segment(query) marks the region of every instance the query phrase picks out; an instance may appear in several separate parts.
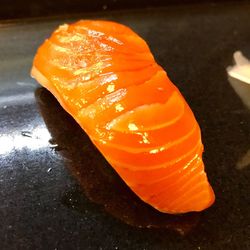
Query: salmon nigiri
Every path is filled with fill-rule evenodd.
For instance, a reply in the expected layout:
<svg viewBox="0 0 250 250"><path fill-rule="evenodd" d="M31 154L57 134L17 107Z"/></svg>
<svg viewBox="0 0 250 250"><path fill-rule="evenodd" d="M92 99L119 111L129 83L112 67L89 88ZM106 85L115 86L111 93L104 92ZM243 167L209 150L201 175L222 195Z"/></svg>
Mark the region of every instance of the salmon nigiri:
<svg viewBox="0 0 250 250"><path fill-rule="evenodd" d="M201 140L201 134L199 126L190 108L176 87L169 79L166 73L156 62L145 41L128 27L114 22L85 20L70 25L66 24L59 27L39 48L34 59L31 75L54 95L63 107L79 124L106 159L129 187L144 201L159 211L169 213L182 213L203 210L213 204L215 197L206 175L202 158L203 146Z"/></svg>

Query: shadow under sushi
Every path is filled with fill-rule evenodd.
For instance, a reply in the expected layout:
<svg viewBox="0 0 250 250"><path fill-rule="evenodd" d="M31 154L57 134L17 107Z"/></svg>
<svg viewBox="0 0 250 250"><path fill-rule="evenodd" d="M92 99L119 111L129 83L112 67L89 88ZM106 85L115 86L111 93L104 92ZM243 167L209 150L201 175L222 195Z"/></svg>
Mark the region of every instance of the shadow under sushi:
<svg viewBox="0 0 250 250"><path fill-rule="evenodd" d="M52 150L58 150L65 160L65 164L69 169L72 175L76 177L82 188L83 192L89 200L102 206L103 209L116 218L130 225L141 228L164 228L176 231L180 234L184 235L191 231L199 223L200 213L192 213L181 215L172 215L164 214L159 212L140 200L126 185L116 173L109 165L92 143L87 135L73 119L70 115L65 112L55 98L44 88L38 88L35 93L36 100L47 127L53 139L51 140ZM66 193L63 199L63 203L81 212L84 210L83 204L76 202L68 202L67 196L73 197L77 196L84 195L77 190L70 194Z"/></svg>

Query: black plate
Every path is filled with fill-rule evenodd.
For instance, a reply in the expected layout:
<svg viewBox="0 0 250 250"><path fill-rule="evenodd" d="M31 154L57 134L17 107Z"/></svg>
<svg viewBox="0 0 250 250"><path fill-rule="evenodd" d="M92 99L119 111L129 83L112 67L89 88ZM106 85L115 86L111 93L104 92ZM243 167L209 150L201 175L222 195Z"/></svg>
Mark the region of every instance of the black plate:
<svg viewBox="0 0 250 250"><path fill-rule="evenodd" d="M250 139L250 113L230 85L227 78L226 67L232 63L233 52L240 49L250 58L250 3L232 4L213 4L173 6L162 8L82 14L71 19L63 18L35 20L24 20L0 23L0 202L0 249L225 249L250 249L249 179L250 175L249 161ZM203 212L179 216L161 215L143 203L133 195L105 161L71 117L65 113L49 92L39 86L29 75L33 57L38 46L61 23L74 21L80 18L101 18L118 21L131 27L148 42L156 59L165 69L184 95L194 112L201 126L205 148L204 159L208 175L217 197L215 205Z"/></svg>

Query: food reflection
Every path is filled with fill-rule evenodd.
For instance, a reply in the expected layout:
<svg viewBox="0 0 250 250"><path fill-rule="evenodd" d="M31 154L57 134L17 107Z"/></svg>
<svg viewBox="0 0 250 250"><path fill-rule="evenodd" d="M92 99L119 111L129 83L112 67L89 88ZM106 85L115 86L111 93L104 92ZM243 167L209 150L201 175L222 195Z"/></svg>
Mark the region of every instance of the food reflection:
<svg viewBox="0 0 250 250"><path fill-rule="evenodd" d="M250 167L250 149L246 152L247 153L243 155L239 160L236 165L236 168L240 170L247 168L245 167Z"/></svg>
<svg viewBox="0 0 250 250"><path fill-rule="evenodd" d="M57 145L60 149L60 153L66 160L67 166L75 177L77 178L86 196L92 201L103 206L104 209L115 217L130 225L142 228L164 228L171 229L183 235L187 233L198 224L200 215L199 213L191 213L183 215L171 215L160 213L141 201L123 182L108 164L91 142L88 137L72 118L62 109L54 97L44 88L40 88L36 90L36 99L43 117L53 139L53 144ZM82 210L78 206L77 210Z"/></svg>

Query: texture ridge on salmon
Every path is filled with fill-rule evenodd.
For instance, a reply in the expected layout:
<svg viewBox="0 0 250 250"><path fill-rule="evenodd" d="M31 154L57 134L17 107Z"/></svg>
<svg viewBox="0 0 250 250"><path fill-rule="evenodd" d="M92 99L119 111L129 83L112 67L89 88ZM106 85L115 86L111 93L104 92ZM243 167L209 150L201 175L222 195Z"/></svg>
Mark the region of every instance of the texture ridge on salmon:
<svg viewBox="0 0 250 250"><path fill-rule="evenodd" d="M129 28L121 24L108 21L81 20L75 23L62 25L40 46L34 59L31 75L54 95L63 107L77 122L88 135L94 144L124 181L139 198L161 212L176 214L204 210L213 204L215 197L213 190L209 184L202 159L203 147L200 128L191 110L175 85L171 82L166 73L156 62L148 46L144 40Z"/></svg>

